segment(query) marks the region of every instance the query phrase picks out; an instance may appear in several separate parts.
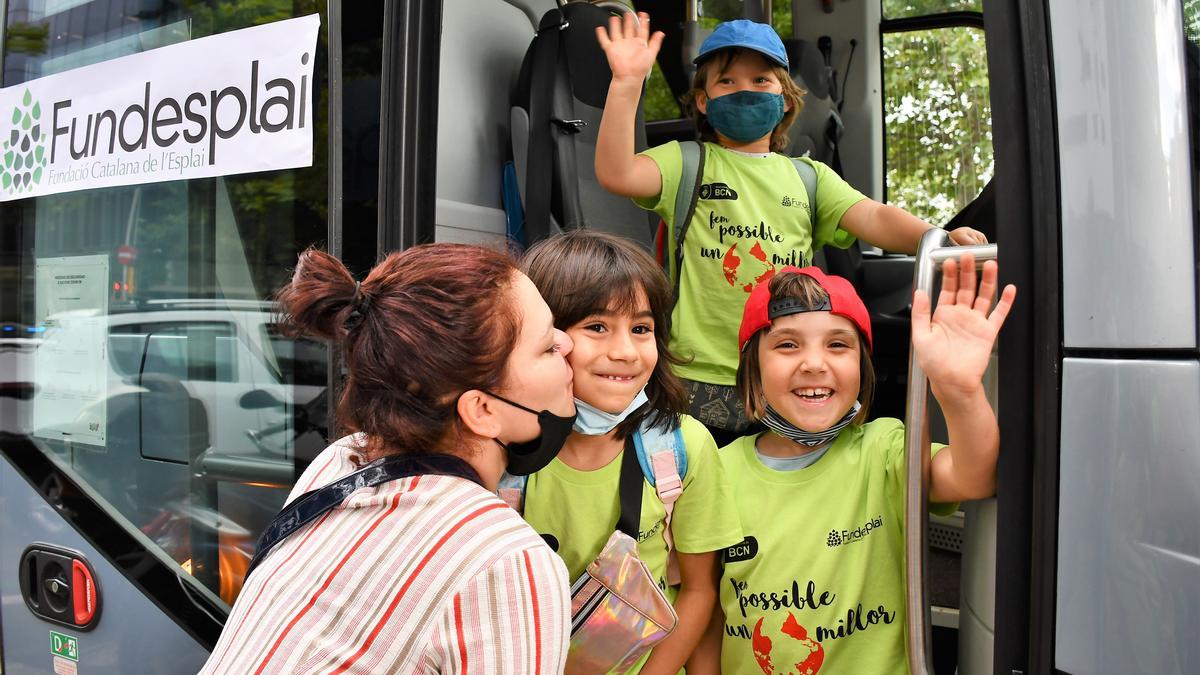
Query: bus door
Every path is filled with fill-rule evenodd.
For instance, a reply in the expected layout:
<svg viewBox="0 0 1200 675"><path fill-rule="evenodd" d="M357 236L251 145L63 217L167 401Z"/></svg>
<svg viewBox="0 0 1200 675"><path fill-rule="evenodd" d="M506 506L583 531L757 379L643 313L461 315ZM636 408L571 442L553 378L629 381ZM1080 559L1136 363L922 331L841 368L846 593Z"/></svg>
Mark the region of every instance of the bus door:
<svg viewBox="0 0 1200 675"><path fill-rule="evenodd" d="M380 207L380 138L396 138L380 117L382 57L384 3L249 2L236 0L195 3L72 1L5 4L0 155L0 649L1 672L195 672L205 661L238 594L257 537L330 433L328 398L336 395L337 363L322 344L289 336L269 302L306 246L325 246L360 274L371 265L412 198L391 196L387 211ZM405 129L412 97L392 110L389 123ZM405 35L408 19L391 9L396 34ZM414 164L392 152L392 171ZM383 211L392 228L376 226Z"/></svg>

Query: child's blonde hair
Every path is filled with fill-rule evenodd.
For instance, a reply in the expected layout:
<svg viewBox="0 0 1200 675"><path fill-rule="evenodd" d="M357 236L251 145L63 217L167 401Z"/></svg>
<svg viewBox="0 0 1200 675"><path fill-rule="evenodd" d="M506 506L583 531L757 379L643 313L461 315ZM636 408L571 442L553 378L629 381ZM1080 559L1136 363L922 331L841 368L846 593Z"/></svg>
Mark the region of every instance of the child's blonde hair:
<svg viewBox="0 0 1200 675"><path fill-rule="evenodd" d="M740 355L736 383L749 419L759 422L765 414L768 401L762 387L758 348L762 337L768 330L764 329L757 332L747 341ZM828 294L815 279L807 275L784 271L774 276L769 282L770 298L775 299L795 299L812 312L828 302ZM858 401L863 405L851 424L861 424L866 421L873 396L875 383L875 375L869 351L865 346L870 342L856 327L859 340L860 362L860 381Z"/></svg>
<svg viewBox="0 0 1200 675"><path fill-rule="evenodd" d="M708 76L714 71L719 74L725 72L733 62L745 54L761 55L756 51L740 48L731 48L718 51L698 65L692 83L692 88L683 98L683 105L685 110L695 123L700 141L718 142L717 133L708 121L707 116L698 109L697 102L698 96L707 96L706 87ZM768 62L773 73L781 83L786 111L782 119L771 133L770 150L777 153L788 148L788 131L803 107L803 98L805 91L799 87L784 67Z"/></svg>

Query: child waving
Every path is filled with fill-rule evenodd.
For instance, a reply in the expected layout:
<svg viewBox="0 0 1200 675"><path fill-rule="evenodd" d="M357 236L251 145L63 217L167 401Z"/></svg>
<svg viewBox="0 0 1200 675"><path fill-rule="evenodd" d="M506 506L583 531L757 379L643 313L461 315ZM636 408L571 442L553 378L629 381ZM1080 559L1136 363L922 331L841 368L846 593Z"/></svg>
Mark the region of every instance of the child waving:
<svg viewBox="0 0 1200 675"><path fill-rule="evenodd" d="M787 268L750 294L738 337L742 348L738 382L748 412L771 430L739 439L720 451L747 538L725 551L718 610L701 649L702 662L688 673L907 673L904 637L904 511L906 478L904 424L884 417L864 424L872 390L871 327L866 309L847 280L825 275L815 268ZM960 264L945 262L943 288L936 312L930 317L930 299L919 291L913 302L913 345L947 421L950 445L934 445L930 497L936 511L952 511L959 500L986 498L993 494L1000 431L981 383L996 337L1015 297L1015 287L1007 287L995 309L988 313L996 288L997 265L987 263L977 292L974 260L968 253Z"/></svg>

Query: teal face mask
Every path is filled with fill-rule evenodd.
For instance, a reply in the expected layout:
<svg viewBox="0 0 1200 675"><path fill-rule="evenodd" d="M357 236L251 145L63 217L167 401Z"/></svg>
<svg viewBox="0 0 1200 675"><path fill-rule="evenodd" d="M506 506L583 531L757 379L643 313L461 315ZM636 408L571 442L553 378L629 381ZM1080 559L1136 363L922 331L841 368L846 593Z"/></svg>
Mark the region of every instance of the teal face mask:
<svg viewBox="0 0 1200 675"><path fill-rule="evenodd" d="M785 113L783 95L774 93L753 91L740 91L708 100L706 116L709 122L718 133L731 140L739 142L750 142L769 135L783 118Z"/></svg>

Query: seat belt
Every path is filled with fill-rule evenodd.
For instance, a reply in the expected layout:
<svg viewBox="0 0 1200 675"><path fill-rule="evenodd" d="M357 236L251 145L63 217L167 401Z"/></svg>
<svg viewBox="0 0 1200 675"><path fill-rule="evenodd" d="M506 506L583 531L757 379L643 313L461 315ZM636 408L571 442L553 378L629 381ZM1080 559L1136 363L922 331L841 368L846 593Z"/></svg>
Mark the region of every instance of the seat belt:
<svg viewBox="0 0 1200 675"><path fill-rule="evenodd" d="M554 150L551 123L555 76L559 65L561 33L566 24L560 10L554 8L542 17L534 42L530 79L529 130L525 176L525 237L528 245L545 238L551 233L550 221L553 180Z"/></svg>

